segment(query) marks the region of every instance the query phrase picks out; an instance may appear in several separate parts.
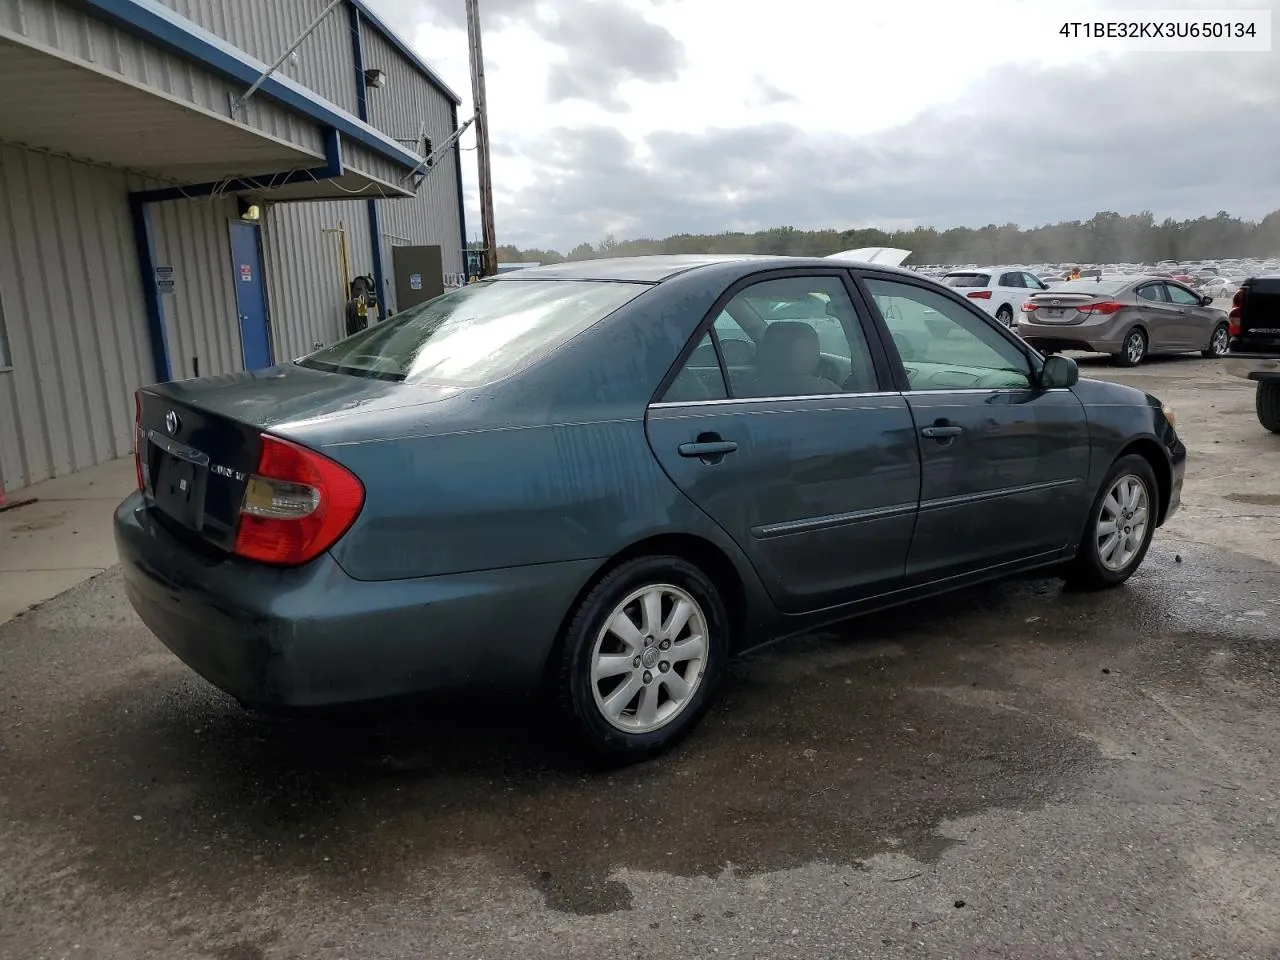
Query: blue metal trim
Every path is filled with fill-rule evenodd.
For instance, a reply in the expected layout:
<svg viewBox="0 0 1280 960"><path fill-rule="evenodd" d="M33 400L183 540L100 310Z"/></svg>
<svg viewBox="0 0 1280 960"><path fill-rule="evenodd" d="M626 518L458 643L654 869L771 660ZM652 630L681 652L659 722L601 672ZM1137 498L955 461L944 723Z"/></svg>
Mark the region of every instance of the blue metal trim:
<svg viewBox="0 0 1280 960"><path fill-rule="evenodd" d="M363 43L361 31L361 13L359 7L353 3L348 3L347 8L353 53L357 115L362 122L368 123L367 90L363 52Z"/></svg>
<svg viewBox="0 0 1280 960"><path fill-rule="evenodd" d="M129 205L142 284L144 302L153 357L154 370L157 382L167 382L172 378L163 305L155 274L155 257L147 202L136 193L129 196Z"/></svg>
<svg viewBox="0 0 1280 960"><path fill-rule="evenodd" d="M462 256L462 274L468 275L465 204L462 169L463 154L461 146L461 139L455 142L455 151L456 161L455 168L458 204L459 233ZM458 129L458 113L456 104L451 110L453 129Z"/></svg>
<svg viewBox="0 0 1280 960"><path fill-rule="evenodd" d="M378 292L378 305L379 321L387 319L387 285L382 250L382 237L380 211L375 198L366 198L366 208L369 224L373 273ZM361 26L362 13L360 7L354 2L347 5L351 29L358 115L362 121L368 122L368 107L366 91L365 72Z"/></svg>
<svg viewBox="0 0 1280 960"><path fill-rule="evenodd" d="M440 76L394 32L369 8L365 0L351 0L352 5L358 8L366 21L381 33L384 38L396 48L425 79L453 102L456 106L462 103L460 96L446 84Z"/></svg>
<svg viewBox="0 0 1280 960"><path fill-rule="evenodd" d="M267 69L266 65L164 6L156 0L72 0L99 17L248 87ZM258 92L324 126L335 129L351 140L398 164L411 169L421 162L421 158L381 132L277 72L262 84Z"/></svg>

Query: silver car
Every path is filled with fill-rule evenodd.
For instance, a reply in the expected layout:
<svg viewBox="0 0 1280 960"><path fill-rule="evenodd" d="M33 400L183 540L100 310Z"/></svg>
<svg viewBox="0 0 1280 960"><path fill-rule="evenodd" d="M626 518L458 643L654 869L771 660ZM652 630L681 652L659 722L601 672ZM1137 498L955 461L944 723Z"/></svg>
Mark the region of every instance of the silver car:
<svg viewBox="0 0 1280 960"><path fill-rule="evenodd" d="M1044 353L1076 350L1111 354L1116 365L1134 367L1150 354L1199 352L1206 358L1223 356L1227 349L1229 337L1227 313L1212 306L1213 297L1198 294L1179 282L1157 276L1073 280L1055 285L1051 290L1030 295L1014 328L1021 338Z"/></svg>

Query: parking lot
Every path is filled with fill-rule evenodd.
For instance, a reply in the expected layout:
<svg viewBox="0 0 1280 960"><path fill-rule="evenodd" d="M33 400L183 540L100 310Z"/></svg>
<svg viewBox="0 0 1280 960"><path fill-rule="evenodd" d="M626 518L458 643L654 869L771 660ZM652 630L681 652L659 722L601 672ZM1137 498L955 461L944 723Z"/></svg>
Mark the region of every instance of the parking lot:
<svg viewBox="0 0 1280 960"><path fill-rule="evenodd" d="M1055 580L1005 582L853 622L837 631L787 643L737 663L719 706L686 744L659 760L619 772L584 771L543 716L524 701L479 700L285 721L247 715L180 665L135 619L111 570L0 628L0 957L433 958L759 957L1275 958L1280 947L1280 838L1275 801L1280 744L1280 442L1254 420L1252 388L1202 359L1155 360L1129 371L1087 357L1080 372L1141 386L1175 406L1190 456L1182 510L1158 536L1146 564L1126 587L1104 594L1066 594Z"/></svg>

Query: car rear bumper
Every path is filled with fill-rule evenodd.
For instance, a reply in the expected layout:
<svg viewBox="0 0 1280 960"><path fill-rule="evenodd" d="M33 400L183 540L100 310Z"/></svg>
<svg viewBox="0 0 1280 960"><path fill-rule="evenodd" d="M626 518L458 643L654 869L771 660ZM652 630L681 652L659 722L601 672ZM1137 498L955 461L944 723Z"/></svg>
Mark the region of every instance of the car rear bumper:
<svg viewBox="0 0 1280 960"><path fill-rule="evenodd" d="M155 523L136 492L117 507L115 535L127 597L147 627L179 658L207 680L248 705L319 706L375 700L406 694L473 686L532 687L538 683L566 612L599 562L585 560L398 581L361 581L350 578L328 554L299 569L277 569L198 552Z"/></svg>
<svg viewBox="0 0 1280 960"><path fill-rule="evenodd" d="M1119 353L1123 345L1123 330L1115 329L1113 324L1062 324L1032 323L1020 318L1013 327L1015 331L1025 342L1038 349L1047 348L1060 351L1065 350L1106 353Z"/></svg>
<svg viewBox="0 0 1280 960"><path fill-rule="evenodd" d="M1271 381L1280 380L1280 356L1273 354L1246 353L1228 352L1224 358L1224 369L1228 374L1242 378L1258 381L1266 380Z"/></svg>

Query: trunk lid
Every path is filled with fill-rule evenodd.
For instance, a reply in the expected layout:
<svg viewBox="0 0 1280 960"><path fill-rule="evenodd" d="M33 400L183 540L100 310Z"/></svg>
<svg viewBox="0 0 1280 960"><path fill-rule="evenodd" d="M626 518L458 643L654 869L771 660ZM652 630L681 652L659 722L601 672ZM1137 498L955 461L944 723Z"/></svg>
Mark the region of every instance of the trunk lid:
<svg viewBox="0 0 1280 960"><path fill-rule="evenodd" d="M246 486L258 463L261 435L267 431L288 437L290 426L436 401L459 391L455 388L401 383L326 372L290 365L259 371L152 385L138 391L138 446L143 475L143 493L152 514L166 529L189 542L228 551L233 548Z"/></svg>
<svg viewBox="0 0 1280 960"><path fill-rule="evenodd" d="M1230 349L1235 352L1248 353L1255 352L1280 354L1280 276L1247 278L1240 287L1243 298L1239 313L1240 333L1231 339Z"/></svg>

